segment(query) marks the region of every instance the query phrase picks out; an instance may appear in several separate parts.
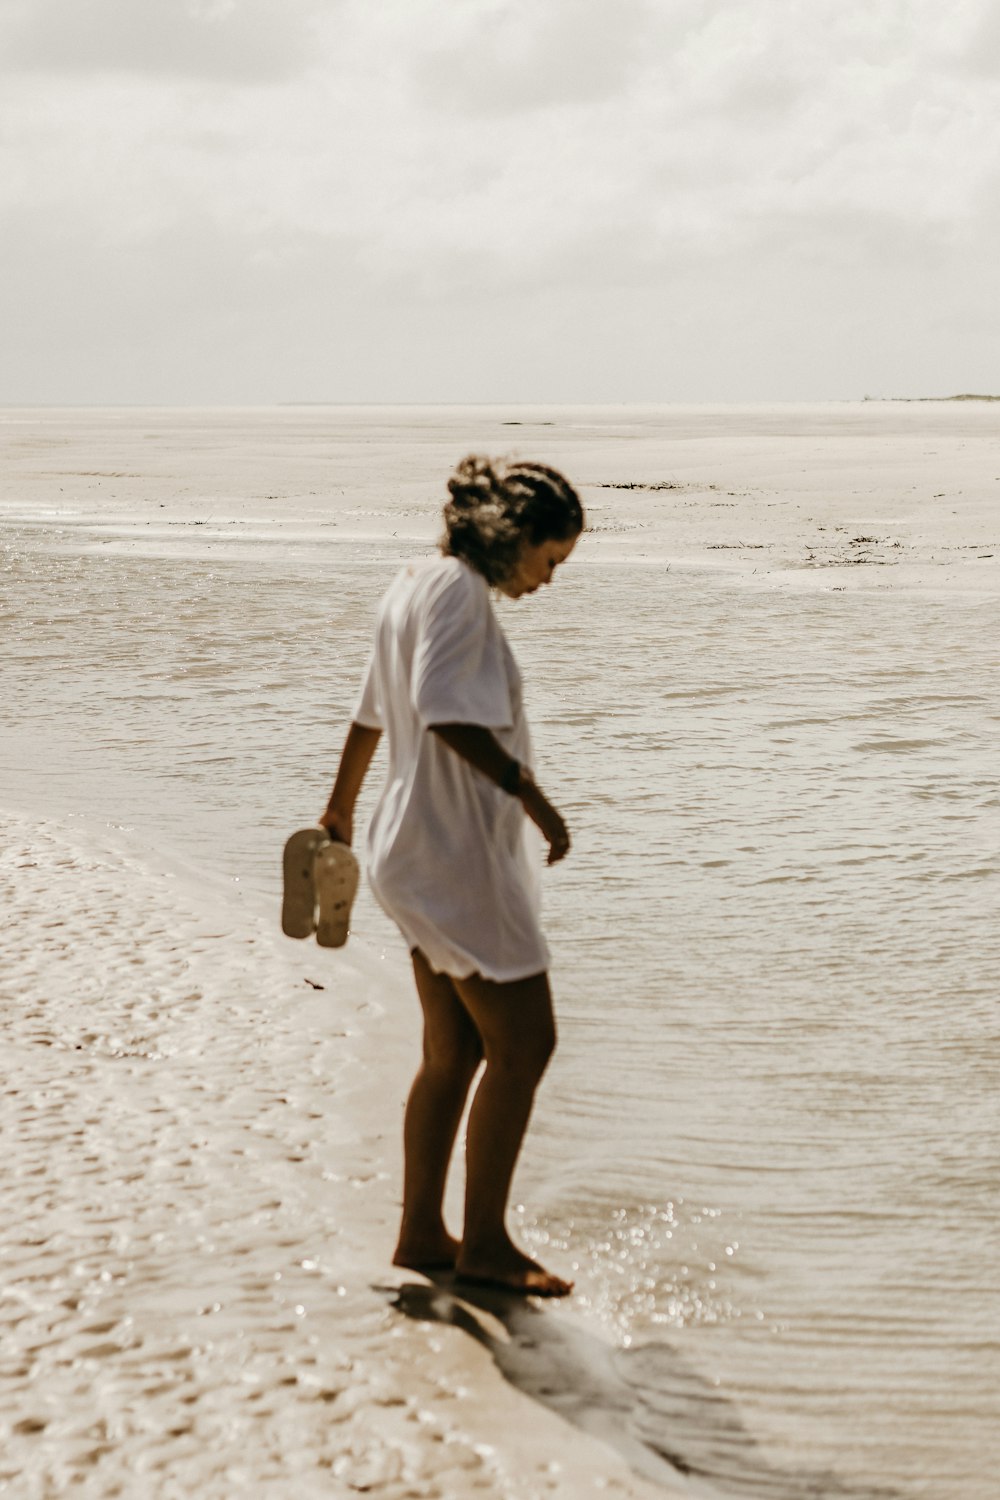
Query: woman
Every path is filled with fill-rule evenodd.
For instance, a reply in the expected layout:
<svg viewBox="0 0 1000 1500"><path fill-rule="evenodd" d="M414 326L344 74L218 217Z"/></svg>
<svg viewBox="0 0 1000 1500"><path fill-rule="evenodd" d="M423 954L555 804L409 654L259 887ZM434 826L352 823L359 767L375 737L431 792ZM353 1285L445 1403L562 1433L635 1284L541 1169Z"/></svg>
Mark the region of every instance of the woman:
<svg viewBox="0 0 1000 1500"><path fill-rule="evenodd" d="M494 462L475 456L464 459L451 479L440 555L405 567L385 595L378 614L374 649L322 824L333 838L351 843L354 802L384 728L390 756L386 783L368 834L368 874L375 896L408 940L424 1022L423 1059L407 1101L404 1128L404 1202L394 1264L424 1271L454 1268L458 1278L530 1295L565 1296L573 1287L516 1248L504 1220L511 1181L536 1089L556 1042L548 975L549 952L539 925L538 872L524 837L529 819L547 840L549 864L564 858L571 844L565 823L533 780L529 734L522 707L520 672L490 604L491 586L514 600L548 583L573 549L585 522L580 500L561 474L540 464ZM470 1110L467 1133L465 1222L461 1243L453 1239L443 1223L443 1198L448 1167L469 1087L483 1059L486 1066Z"/></svg>

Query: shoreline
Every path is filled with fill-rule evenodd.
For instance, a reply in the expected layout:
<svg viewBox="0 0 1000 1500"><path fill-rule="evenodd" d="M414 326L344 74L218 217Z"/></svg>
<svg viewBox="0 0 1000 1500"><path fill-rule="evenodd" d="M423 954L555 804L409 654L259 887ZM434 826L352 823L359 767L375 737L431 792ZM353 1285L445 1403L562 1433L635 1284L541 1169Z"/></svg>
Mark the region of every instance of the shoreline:
<svg viewBox="0 0 1000 1500"><path fill-rule="evenodd" d="M244 1444L262 1494L322 1473L321 1494L371 1482L385 1499L590 1493L565 1477L580 1438L544 1405L624 1451L636 1431L702 1474L740 1474L766 1494L813 1488L813 1462L865 1497L878 1482L982 1500L992 1475L991 1371L973 1331L993 1282L974 1158L952 1177L942 1113L977 1140L990 1103L973 1051L988 1043L989 949L975 940L996 863L975 831L989 804L989 645L997 588L995 411L958 405L730 412L576 413L512 434L500 412L270 415L63 414L5 428L3 525L11 661L0 805L19 810L26 865L7 871L21 911L0 946L14 1056L6 1108L23 1141L9 1201L23 1220L0 1245L14 1291L6 1301L19 1462L77 1466L89 1493L135 1456L137 1473L178 1471L163 1494L232 1493L212 1454ZM336 956L280 938L276 902L282 838L314 815L365 658L375 603L394 569L434 543L441 474L462 450L516 443L579 478L593 523L549 610L503 609L532 691L540 754L570 798L580 855L546 890L565 1033L524 1165L516 1232L578 1277L573 1306L512 1319L389 1269L398 1198L399 1121L418 1041L404 951L367 892L349 948ZM895 1265L947 1293L917 1322ZM959 1227L954 1254L922 1233L921 1205ZM754 1067L780 1023L781 1070ZM608 715L606 642L620 666ZM887 1148L867 1162L875 1115ZM961 1391L943 1372L976 1363ZM601 1474L615 1456L606 1446L587 1465ZM66 1298L93 1301L75 1325ZM852 1247L855 1209L871 1230ZM873 1315L890 1335L866 1345Z"/></svg>
<svg viewBox="0 0 1000 1500"><path fill-rule="evenodd" d="M584 1436L504 1381L488 1348L451 1311L442 1324L403 1316L391 1299L417 1296L423 1280L389 1267L397 1185L396 1114L385 1120L384 1098L403 1098L414 1040L398 977L360 947L334 955L282 938L257 900L226 901L214 879L199 888L166 863L149 863L138 836L93 833L4 811L2 876L11 917L3 948L6 1044L14 1064L3 1104L4 1131L15 1167L5 1180L1 1245L6 1276L5 1476L49 1486L99 1476L107 1491L141 1472L156 1493L230 1497L236 1488L309 1496L372 1488L387 1496L478 1493L512 1500L534 1490L555 1497L656 1495L605 1442Z"/></svg>

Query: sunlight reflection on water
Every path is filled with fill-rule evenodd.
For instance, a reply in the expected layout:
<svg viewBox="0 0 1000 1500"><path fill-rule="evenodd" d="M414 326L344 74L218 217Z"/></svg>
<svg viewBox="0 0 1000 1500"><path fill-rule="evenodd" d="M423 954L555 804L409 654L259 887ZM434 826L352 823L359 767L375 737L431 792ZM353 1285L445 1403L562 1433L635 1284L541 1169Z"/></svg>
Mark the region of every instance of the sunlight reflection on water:
<svg viewBox="0 0 1000 1500"><path fill-rule="evenodd" d="M625 1342L668 1336L718 1382L774 1460L801 1459L937 1500L993 1500L1000 1312L995 1266L997 1046L997 852L983 828L996 814L996 605L972 597L751 590L725 576L672 569L649 536L642 567L591 536L551 593L529 607L499 606L523 666L542 782L565 811L574 835L573 857L545 878L562 1032L520 1180L524 1235L577 1267L581 1307ZM194 858L276 896L280 841L321 807L365 656L376 599L415 541L406 532L408 499L379 512L380 532L322 537L315 527L246 537L183 524L150 538L52 522L8 526L6 698L14 757L6 784L21 787L43 745L54 800L85 797L90 811L153 828ZM387 922L364 895L354 925L359 938L400 951Z"/></svg>

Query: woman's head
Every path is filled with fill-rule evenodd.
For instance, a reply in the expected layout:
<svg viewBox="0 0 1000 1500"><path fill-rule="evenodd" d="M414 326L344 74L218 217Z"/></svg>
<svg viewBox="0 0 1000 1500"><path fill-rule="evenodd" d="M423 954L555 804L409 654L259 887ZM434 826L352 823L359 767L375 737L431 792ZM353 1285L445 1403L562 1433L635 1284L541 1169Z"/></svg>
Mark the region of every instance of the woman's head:
<svg viewBox="0 0 1000 1500"><path fill-rule="evenodd" d="M567 558L584 526L583 509L575 490L559 472L540 464L503 461L470 454L458 466L448 483L450 498L444 507L445 533L441 543L443 553L463 559L494 586L515 598L550 580L554 567Z"/></svg>

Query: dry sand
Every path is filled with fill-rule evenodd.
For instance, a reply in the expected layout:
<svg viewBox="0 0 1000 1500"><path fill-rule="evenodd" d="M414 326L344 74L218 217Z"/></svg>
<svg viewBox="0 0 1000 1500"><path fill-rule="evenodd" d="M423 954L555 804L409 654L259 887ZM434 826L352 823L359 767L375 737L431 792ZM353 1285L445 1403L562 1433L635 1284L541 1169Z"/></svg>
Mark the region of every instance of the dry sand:
<svg viewBox="0 0 1000 1500"><path fill-rule="evenodd" d="M12 521L65 522L67 547L77 550L82 526L95 549L181 557L191 525L198 526L196 556L279 539L383 538L390 520L393 535L427 543L437 536L442 478L456 460L456 446L535 457L562 466L584 493L590 525L587 545L636 563L667 560L675 567L723 568L768 588L960 590L996 594L1000 577L1000 404L974 400L774 407L484 408L415 408L413 448L385 441L386 413L378 408L290 408L261 414L240 410L201 413L203 452L198 447L198 414L151 410L144 425L132 413L25 410L0 416L7 447L0 515ZM178 475L177 440L185 444L184 472ZM405 424L409 408L393 408L393 423ZM108 459L94 468L94 454L103 450Z"/></svg>
<svg viewBox="0 0 1000 1500"><path fill-rule="evenodd" d="M616 514L627 499L631 521L623 539L640 559L652 534L675 566L726 568L763 587L787 589L928 589L996 593L1000 584L1000 421L996 407L932 403L887 407L873 403L806 411L744 410L727 437L698 435L695 424L664 444L661 463L618 480L625 455L606 450L597 462L589 452L585 467L589 515L597 535L618 533Z"/></svg>

